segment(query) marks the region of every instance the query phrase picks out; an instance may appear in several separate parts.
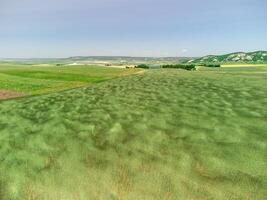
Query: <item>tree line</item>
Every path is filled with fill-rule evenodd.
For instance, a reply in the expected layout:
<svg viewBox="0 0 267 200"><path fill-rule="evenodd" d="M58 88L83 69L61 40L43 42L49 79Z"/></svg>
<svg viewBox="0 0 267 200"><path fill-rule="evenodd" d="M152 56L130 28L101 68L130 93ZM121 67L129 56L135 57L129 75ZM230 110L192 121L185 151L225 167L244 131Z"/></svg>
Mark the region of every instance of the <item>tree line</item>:
<svg viewBox="0 0 267 200"><path fill-rule="evenodd" d="M169 68L182 69L190 71L192 70L196 70L196 66L213 67L221 67L221 65L219 64L167 64L165 65L161 65L160 68ZM148 69L150 68L149 65L145 64L142 64L138 65L134 68L139 68Z"/></svg>

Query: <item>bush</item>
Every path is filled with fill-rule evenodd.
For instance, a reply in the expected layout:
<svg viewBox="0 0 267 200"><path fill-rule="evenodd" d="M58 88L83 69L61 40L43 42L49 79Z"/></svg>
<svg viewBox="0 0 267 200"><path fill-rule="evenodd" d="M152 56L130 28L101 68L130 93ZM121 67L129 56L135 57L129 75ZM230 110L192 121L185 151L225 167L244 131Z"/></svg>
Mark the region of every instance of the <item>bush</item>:
<svg viewBox="0 0 267 200"><path fill-rule="evenodd" d="M203 64L204 67L221 67L221 65L219 64Z"/></svg>
<svg viewBox="0 0 267 200"><path fill-rule="evenodd" d="M195 65L191 64L190 65L186 64L188 65L184 64L177 64L173 65L163 65L162 68L174 68L187 70L191 71L189 70L195 70L195 68L196 70Z"/></svg>
<svg viewBox="0 0 267 200"><path fill-rule="evenodd" d="M135 67L138 68L149 69L149 66L145 64L141 64Z"/></svg>

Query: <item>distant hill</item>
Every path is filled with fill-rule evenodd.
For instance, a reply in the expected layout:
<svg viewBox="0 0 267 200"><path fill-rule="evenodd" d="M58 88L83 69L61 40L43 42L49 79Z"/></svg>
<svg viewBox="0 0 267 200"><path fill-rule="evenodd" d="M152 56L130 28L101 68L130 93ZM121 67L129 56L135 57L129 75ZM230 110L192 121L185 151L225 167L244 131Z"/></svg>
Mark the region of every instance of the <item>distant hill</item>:
<svg viewBox="0 0 267 200"><path fill-rule="evenodd" d="M57 63L64 64L70 64L74 63L79 64L103 64L107 63L112 64L118 64L123 65L132 64L136 65L141 64L172 64L180 62L185 62L185 63L190 60L196 59L196 57L140 57L120 56L73 56L75 57L61 58L0 58L0 62L23 64L59 64Z"/></svg>
<svg viewBox="0 0 267 200"><path fill-rule="evenodd" d="M186 60L187 61L192 59L196 59L193 57L140 57L122 56L77 56L73 57L66 58L66 59L76 61L89 61L93 60L104 61L125 61L123 62L132 61L170 61L175 61L175 62L179 61L183 60L182 61Z"/></svg>
<svg viewBox="0 0 267 200"><path fill-rule="evenodd" d="M257 51L255 52L247 52L249 53L242 52L238 52L222 55L210 55L195 59L188 61L190 63L266 63L267 61L267 51Z"/></svg>
<svg viewBox="0 0 267 200"><path fill-rule="evenodd" d="M137 64L135 65L142 64L156 64L154 65L161 64L172 64L181 62L185 63L189 61L190 60L196 59L196 57L139 57L121 56L74 56L76 57L71 57L64 59L69 62L86 63L98 63L102 62L103 63L122 64Z"/></svg>

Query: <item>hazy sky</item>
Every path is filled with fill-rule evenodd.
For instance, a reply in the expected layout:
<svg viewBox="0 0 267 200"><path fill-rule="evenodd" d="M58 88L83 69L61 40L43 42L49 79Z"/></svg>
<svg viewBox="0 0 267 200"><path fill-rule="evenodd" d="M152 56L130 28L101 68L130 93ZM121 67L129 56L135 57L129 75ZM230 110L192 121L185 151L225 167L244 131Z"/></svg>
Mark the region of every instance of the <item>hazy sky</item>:
<svg viewBox="0 0 267 200"><path fill-rule="evenodd" d="M267 50L267 0L0 0L0 57L63 57L81 55L118 55L141 56L200 56L208 54L216 54L239 51Z"/></svg>

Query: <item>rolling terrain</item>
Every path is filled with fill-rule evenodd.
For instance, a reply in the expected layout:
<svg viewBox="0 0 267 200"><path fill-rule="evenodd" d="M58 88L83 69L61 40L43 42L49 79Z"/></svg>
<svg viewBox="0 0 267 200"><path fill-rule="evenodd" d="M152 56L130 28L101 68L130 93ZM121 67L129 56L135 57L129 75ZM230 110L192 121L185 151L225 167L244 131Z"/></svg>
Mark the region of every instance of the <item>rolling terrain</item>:
<svg viewBox="0 0 267 200"><path fill-rule="evenodd" d="M67 58L47 59L42 58L36 59L38 58L32 59L24 59L4 58L0 58L0 62L3 63L9 64L32 65L41 64L41 65L45 63L48 64L57 65L55 64L64 65L72 64L89 65L104 65L108 64L115 65L128 65L149 64L171 64L179 62L185 62L189 60L194 59L194 57L140 57L120 56L76 56Z"/></svg>
<svg viewBox="0 0 267 200"><path fill-rule="evenodd" d="M222 55L210 55L195 59L194 59L188 62L193 63L267 63L267 51L258 51L254 52L251 52L247 53L243 52L239 52Z"/></svg>
<svg viewBox="0 0 267 200"><path fill-rule="evenodd" d="M267 195L267 122L267 95L267 68L263 67L207 69L203 68L193 72L172 69L148 70L144 73L117 78L76 89L38 96L0 102L0 199L26 199L64 200L107 199L179 199L183 200L194 199L246 199L263 200ZM8 75L15 75L9 71Z"/></svg>
<svg viewBox="0 0 267 200"><path fill-rule="evenodd" d="M119 77L132 74L138 72L138 69L120 69L103 67L91 66L59 66L46 64L42 65L23 65L19 64L15 65L11 64L0 64L0 99L5 99L11 97L27 96L32 95L37 95L54 92L85 86L97 83Z"/></svg>

